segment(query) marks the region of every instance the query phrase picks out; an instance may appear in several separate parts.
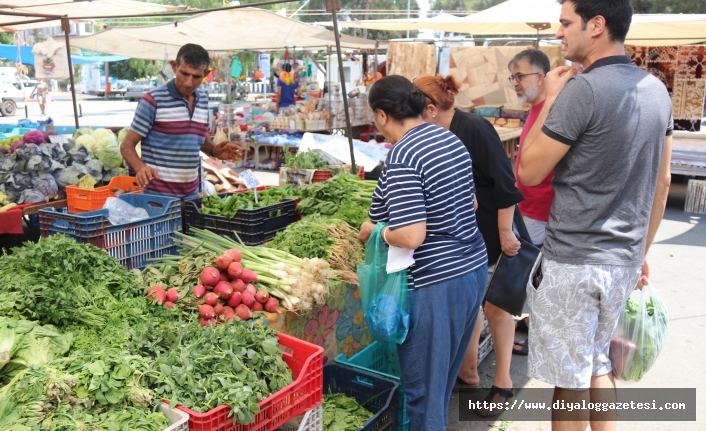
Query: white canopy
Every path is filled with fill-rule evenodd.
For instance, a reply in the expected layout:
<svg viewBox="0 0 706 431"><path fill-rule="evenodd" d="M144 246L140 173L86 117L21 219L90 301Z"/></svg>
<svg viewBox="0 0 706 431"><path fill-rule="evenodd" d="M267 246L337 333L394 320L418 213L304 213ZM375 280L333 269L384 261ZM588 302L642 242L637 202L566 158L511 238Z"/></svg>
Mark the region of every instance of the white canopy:
<svg viewBox="0 0 706 431"><path fill-rule="evenodd" d="M558 28L561 6L554 0L509 0L500 4L464 18L430 19L370 20L364 21L341 21L338 26L347 27L386 30L409 30L428 29L459 33L469 33L475 35L536 35L538 31L529 24L548 24L548 28L539 31L539 35L555 35ZM632 45L664 46L696 43L706 40L706 15L700 14L635 14L625 43ZM321 24L331 25L331 22Z"/></svg>
<svg viewBox="0 0 706 431"><path fill-rule="evenodd" d="M49 21L27 24L12 25L11 23L37 19L42 19L33 14L63 16L70 17L72 22L85 21L84 17L106 17L137 14L145 14L183 10L185 6L175 6L156 4L130 0L101 0L81 1L59 0L0 0L0 31L6 31L27 30L57 26L60 24L58 20ZM6 15L7 11L14 14L30 14L26 16Z"/></svg>
<svg viewBox="0 0 706 431"><path fill-rule="evenodd" d="M244 8L203 13L174 23L137 27L114 27L94 35L70 38L72 46L104 53L156 60L174 59L180 47L187 43L195 43L210 51L218 51L296 48L320 49L335 45L334 33L299 21L278 15L270 11L253 8ZM375 47L375 40L345 36L341 36L341 47L349 49L371 49ZM388 43L380 43L384 47Z"/></svg>

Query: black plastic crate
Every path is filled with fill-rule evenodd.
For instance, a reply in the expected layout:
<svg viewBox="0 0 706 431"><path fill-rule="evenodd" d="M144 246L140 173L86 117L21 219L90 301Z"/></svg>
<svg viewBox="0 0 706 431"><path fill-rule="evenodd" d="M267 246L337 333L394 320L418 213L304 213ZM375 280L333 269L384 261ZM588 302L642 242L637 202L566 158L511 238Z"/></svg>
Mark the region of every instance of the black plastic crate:
<svg viewBox="0 0 706 431"><path fill-rule="evenodd" d="M187 200L184 204L184 231L188 233L191 227L208 230L235 239L234 231L246 245L259 245L273 239L277 232L281 231L295 221L295 209L296 205L294 199L286 199L276 204L252 210L238 210L235 216L231 219L224 216L204 214L200 211L202 199ZM232 193L218 194L222 198L231 195Z"/></svg>
<svg viewBox="0 0 706 431"><path fill-rule="evenodd" d="M353 398L375 415L365 423L362 429L366 431L378 431L387 430L392 431L396 429L396 412L398 383L361 370L337 364L328 364L323 367L323 395L341 393Z"/></svg>

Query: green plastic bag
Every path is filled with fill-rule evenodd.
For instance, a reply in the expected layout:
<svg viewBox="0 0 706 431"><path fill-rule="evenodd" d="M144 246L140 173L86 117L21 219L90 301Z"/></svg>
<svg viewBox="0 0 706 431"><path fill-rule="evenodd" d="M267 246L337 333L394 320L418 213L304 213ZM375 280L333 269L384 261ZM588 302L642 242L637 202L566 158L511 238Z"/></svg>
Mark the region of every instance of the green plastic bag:
<svg viewBox="0 0 706 431"><path fill-rule="evenodd" d="M388 246L383 242L381 231L387 224L378 222L366 244L365 253L365 263L357 265L357 270L360 287L362 308L364 317L369 330L377 341L401 344L405 340L409 327L409 294L407 278L407 270L400 271L388 274L386 268L388 253Z"/></svg>

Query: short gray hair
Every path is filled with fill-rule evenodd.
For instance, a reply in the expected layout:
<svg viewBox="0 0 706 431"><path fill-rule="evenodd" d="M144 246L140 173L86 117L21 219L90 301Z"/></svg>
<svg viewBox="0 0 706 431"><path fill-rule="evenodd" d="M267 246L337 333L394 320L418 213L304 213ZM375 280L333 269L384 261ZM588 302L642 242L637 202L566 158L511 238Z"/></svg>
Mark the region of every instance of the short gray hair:
<svg viewBox="0 0 706 431"><path fill-rule="evenodd" d="M518 65L519 61L524 60L528 62L533 67L542 71L546 75L550 70L550 61L547 55L540 50L532 48L524 50L519 53L509 62L508 66L509 70Z"/></svg>
<svg viewBox="0 0 706 431"><path fill-rule="evenodd" d="M185 44L178 50L176 61L177 65L184 63L196 69L208 69L210 64L210 58L208 53L202 46L195 44Z"/></svg>

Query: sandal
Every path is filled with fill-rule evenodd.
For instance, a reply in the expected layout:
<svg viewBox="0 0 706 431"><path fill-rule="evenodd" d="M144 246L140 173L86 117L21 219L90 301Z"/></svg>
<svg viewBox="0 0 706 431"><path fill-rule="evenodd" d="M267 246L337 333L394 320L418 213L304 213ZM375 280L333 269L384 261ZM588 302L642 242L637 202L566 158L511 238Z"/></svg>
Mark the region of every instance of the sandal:
<svg viewBox="0 0 706 431"><path fill-rule="evenodd" d="M514 342L513 351L512 349L512 354L523 356L528 356L529 350L528 344L526 340L522 342ZM518 349L514 348L517 346L521 347Z"/></svg>
<svg viewBox="0 0 706 431"><path fill-rule="evenodd" d="M494 408L491 409L490 406L487 408L481 407L476 409L476 413L480 416L485 417L494 416L499 414L505 411L504 403L515 396L514 387L510 390L502 389L497 387L493 385L490 390L489 394L481 401L489 403L494 403L494 399L495 395L499 395L504 398L504 400L496 402Z"/></svg>
<svg viewBox="0 0 706 431"><path fill-rule="evenodd" d="M476 385L469 384L457 376L456 381L456 382L453 389L457 390L460 388L480 388L480 384L474 384Z"/></svg>
<svg viewBox="0 0 706 431"><path fill-rule="evenodd" d="M528 327L528 317L524 318L516 321L516 325L515 330L517 332L528 333L529 328Z"/></svg>

